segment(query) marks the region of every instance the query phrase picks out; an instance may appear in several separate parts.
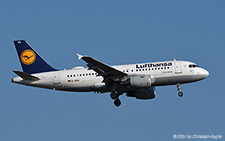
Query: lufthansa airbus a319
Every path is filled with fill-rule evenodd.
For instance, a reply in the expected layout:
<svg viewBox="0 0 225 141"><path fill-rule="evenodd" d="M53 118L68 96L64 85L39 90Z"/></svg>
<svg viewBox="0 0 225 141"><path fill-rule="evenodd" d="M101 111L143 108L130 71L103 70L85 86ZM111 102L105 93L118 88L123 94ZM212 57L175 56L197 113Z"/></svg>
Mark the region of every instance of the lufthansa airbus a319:
<svg viewBox="0 0 225 141"><path fill-rule="evenodd" d="M19 58L23 71L12 71L18 75L18 77L12 79L13 84L14 83L30 86L62 91L83 92L92 92L103 93L110 92L110 96L114 101L115 106L120 106L121 102L119 99L120 96L125 93L129 97L133 97L137 99L151 99L155 98L156 91L154 87L158 86L173 85L177 85L178 90L178 94L181 98L183 95L183 93L180 86L181 84L194 82L204 79L210 75L208 71L200 67L194 63L187 61L178 61L174 59L173 61L155 62L135 64L111 66L108 65L88 56L84 56L77 54L79 60L81 59L87 63L88 68L80 67L76 67L70 70L58 70L49 65L26 41L22 40L18 40L14 42Z"/></svg>

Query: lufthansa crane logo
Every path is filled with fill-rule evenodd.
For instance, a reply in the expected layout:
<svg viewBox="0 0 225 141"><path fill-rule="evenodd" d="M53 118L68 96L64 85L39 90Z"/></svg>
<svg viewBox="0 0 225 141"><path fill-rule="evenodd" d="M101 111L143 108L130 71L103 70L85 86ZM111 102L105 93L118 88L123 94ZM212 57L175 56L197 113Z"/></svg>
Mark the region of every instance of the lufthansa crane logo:
<svg viewBox="0 0 225 141"><path fill-rule="evenodd" d="M26 50L24 50L21 54L20 58L22 62L26 65L31 65L36 59L36 54L34 53L35 52L29 49Z"/></svg>

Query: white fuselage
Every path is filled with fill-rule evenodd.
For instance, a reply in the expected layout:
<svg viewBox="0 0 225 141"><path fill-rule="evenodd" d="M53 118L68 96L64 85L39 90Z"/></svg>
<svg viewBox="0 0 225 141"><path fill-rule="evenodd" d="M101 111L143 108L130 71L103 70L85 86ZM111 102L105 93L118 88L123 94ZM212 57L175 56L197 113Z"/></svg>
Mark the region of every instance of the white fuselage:
<svg viewBox="0 0 225 141"><path fill-rule="evenodd" d="M123 65L111 66L114 68L130 75L143 74L151 76L151 86L157 86L170 85L188 83L198 81L205 78L210 74L204 69L199 67L192 62L184 61L178 61L174 60L174 61L147 63L137 64ZM25 80L20 77L17 77L13 79L12 78L12 82L30 86L38 87L57 90L70 91L86 92L90 91L101 92L108 92L112 90L106 86L106 85L103 81L103 77L98 75L95 71L86 69L82 67L78 67L70 70L65 70L48 72L32 74L34 76L35 76L41 79L37 81Z"/></svg>

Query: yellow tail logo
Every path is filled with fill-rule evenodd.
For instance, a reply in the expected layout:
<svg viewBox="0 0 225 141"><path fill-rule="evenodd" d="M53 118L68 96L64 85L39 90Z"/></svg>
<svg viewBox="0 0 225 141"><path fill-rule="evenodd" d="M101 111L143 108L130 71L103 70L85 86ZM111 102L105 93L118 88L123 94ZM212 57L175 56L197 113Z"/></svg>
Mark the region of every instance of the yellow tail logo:
<svg viewBox="0 0 225 141"><path fill-rule="evenodd" d="M22 62L26 65L31 65L36 59L36 55L32 50L28 49L26 50L24 50L21 54L20 58Z"/></svg>

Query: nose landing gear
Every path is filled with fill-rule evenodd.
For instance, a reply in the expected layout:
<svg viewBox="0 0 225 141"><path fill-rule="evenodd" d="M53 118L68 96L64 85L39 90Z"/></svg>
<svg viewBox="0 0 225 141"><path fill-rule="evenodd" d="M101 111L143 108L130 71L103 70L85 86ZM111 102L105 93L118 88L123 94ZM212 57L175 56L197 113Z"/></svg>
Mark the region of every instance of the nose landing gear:
<svg viewBox="0 0 225 141"><path fill-rule="evenodd" d="M119 98L120 94L115 92L114 90L113 92L111 92L110 96L114 101L114 105L118 107L121 105L121 102Z"/></svg>
<svg viewBox="0 0 225 141"><path fill-rule="evenodd" d="M183 92L181 90L180 84L177 84L177 87L179 92L178 93L179 97L182 97L183 96Z"/></svg>

